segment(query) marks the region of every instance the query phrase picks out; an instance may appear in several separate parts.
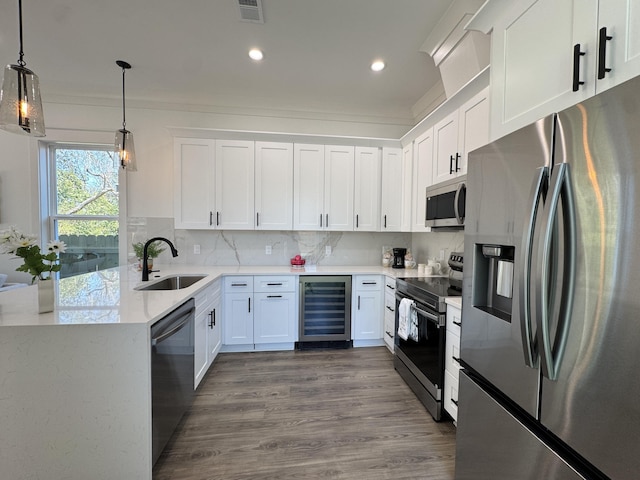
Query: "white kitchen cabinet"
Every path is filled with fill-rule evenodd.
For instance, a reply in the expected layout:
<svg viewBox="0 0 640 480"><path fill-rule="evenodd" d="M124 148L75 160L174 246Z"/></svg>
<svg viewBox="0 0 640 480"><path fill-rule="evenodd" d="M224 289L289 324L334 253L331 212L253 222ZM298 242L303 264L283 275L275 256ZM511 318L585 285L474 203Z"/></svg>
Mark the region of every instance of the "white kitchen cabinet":
<svg viewBox="0 0 640 480"><path fill-rule="evenodd" d="M395 278L385 276L384 305L384 325L383 334L384 341L388 349L393 353L394 351L395 325L395 317L396 301L395 296L396 282Z"/></svg>
<svg viewBox="0 0 640 480"><path fill-rule="evenodd" d="M467 161L469 152L489 142L489 88L487 87L473 97L456 110L435 125L433 131L434 144L433 163L433 185L467 173Z"/></svg>
<svg viewBox="0 0 640 480"><path fill-rule="evenodd" d="M212 215L215 210L215 140L184 138L174 138L174 227L181 229L207 229L214 228Z"/></svg>
<svg viewBox="0 0 640 480"><path fill-rule="evenodd" d="M402 203L401 214L402 212L401 227L400 231L405 232L411 232L412 216L412 201L413 193L412 189L413 157L413 142L402 149Z"/></svg>
<svg viewBox="0 0 640 480"><path fill-rule="evenodd" d="M294 230L329 230L346 231L353 230L354 180L354 147L329 146L304 144L294 144Z"/></svg>
<svg viewBox="0 0 640 480"><path fill-rule="evenodd" d="M380 197L381 181L381 153L380 148L374 147L355 147L355 163L354 176L355 180L354 191L354 212L355 218L354 231L380 231L380 209L381 201Z"/></svg>
<svg viewBox="0 0 640 480"><path fill-rule="evenodd" d="M195 295L195 306L196 310L195 314L194 331L194 388L198 388L197 387L213 362L221 346L221 332L220 323L217 318L220 311L220 281L218 280Z"/></svg>
<svg viewBox="0 0 640 480"><path fill-rule="evenodd" d="M458 401L458 392L460 361L460 338L461 316L461 310L455 306L447 303L446 323L445 368L444 391L444 408L456 422L457 419Z"/></svg>
<svg viewBox="0 0 640 480"><path fill-rule="evenodd" d="M562 110L602 91L640 74L640 11L637 0L568 0L560 2L553 0L521 0L510 5L494 23L492 38L491 94L491 138L495 139L551 113ZM600 67L608 69L600 79L599 71ZM604 61L599 60L601 47L605 55ZM574 70L574 58L578 59L578 68ZM601 34L612 38L601 40Z"/></svg>
<svg viewBox="0 0 640 480"><path fill-rule="evenodd" d="M382 332L383 324L383 277L379 275L358 275L353 277L353 283L354 287L352 298L352 335L355 346L384 345Z"/></svg>
<svg viewBox="0 0 640 480"><path fill-rule="evenodd" d="M403 198L411 193L403 191L403 164L402 149L393 147L383 147L382 152L381 195L381 207L380 230L384 232L397 232L401 231Z"/></svg>
<svg viewBox="0 0 640 480"><path fill-rule="evenodd" d="M254 343L253 318L253 276L229 276L224 278L223 328L225 345L245 345Z"/></svg>
<svg viewBox="0 0 640 480"><path fill-rule="evenodd" d="M251 141L216 140L216 186L215 191L216 199L215 222L217 228L228 230L254 230L254 206L255 144Z"/></svg>
<svg viewBox="0 0 640 480"><path fill-rule="evenodd" d="M293 225L293 143L255 142L255 230L291 230Z"/></svg>
<svg viewBox="0 0 640 480"><path fill-rule="evenodd" d="M432 127L415 139L413 145L413 172L412 217L411 232L426 232L430 231L430 227L426 227L425 223L426 217L426 188L434 183L433 177L434 171L434 128Z"/></svg>

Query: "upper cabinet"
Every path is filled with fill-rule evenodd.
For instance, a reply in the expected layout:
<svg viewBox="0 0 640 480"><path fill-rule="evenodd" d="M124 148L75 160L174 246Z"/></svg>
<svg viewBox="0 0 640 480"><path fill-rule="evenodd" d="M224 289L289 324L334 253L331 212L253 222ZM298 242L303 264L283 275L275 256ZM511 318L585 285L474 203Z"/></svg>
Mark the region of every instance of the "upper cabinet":
<svg viewBox="0 0 640 480"><path fill-rule="evenodd" d="M255 142L255 228L259 230L291 230L293 223L293 143L264 142Z"/></svg>
<svg viewBox="0 0 640 480"><path fill-rule="evenodd" d="M329 230L346 231L353 230L354 220L354 175L355 149L351 146L332 146L301 144L294 144L294 230Z"/></svg>
<svg viewBox="0 0 640 480"><path fill-rule="evenodd" d="M492 38L491 94L491 137L495 139L547 115L564 109L639 74L640 70L640 11L637 0L527 0L512 3L494 22Z"/></svg>
<svg viewBox="0 0 640 480"><path fill-rule="evenodd" d="M468 153L473 150L488 143L489 139L489 91L488 86L473 97L456 110L447 116L433 127L433 185L460 175L466 174Z"/></svg>
<svg viewBox="0 0 640 480"><path fill-rule="evenodd" d="M354 231L380 231L380 209L381 201L380 197L381 181L381 153L379 148L375 147L355 147L355 157L354 212L355 218Z"/></svg>
<svg viewBox="0 0 640 480"><path fill-rule="evenodd" d="M383 147L382 152L381 193L380 224L380 230L384 232L396 232L401 231L403 199L407 194L403 189L403 158L402 149L393 147Z"/></svg>
<svg viewBox="0 0 640 480"><path fill-rule="evenodd" d="M251 141L216 140L216 204L215 219L217 228L228 230L245 230L254 228L254 196L255 144Z"/></svg>
<svg viewBox="0 0 640 480"><path fill-rule="evenodd" d="M184 229L204 229L215 228L212 215L215 211L215 141L206 139L174 138L174 218L175 228Z"/></svg>
<svg viewBox="0 0 640 480"><path fill-rule="evenodd" d="M434 183L433 179L433 175L436 168L434 164L434 128L432 127L416 138L413 143L413 198L411 232L426 232L431 230L425 226L426 212L426 188Z"/></svg>

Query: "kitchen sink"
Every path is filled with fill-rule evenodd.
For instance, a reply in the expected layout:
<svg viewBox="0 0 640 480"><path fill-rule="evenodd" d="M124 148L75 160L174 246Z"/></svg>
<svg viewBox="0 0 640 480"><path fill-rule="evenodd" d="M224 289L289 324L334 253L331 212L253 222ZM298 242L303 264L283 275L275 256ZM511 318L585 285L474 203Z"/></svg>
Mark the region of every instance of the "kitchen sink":
<svg viewBox="0 0 640 480"><path fill-rule="evenodd" d="M135 287L135 290L145 291L154 290L176 290L186 288L206 277L206 275L171 275L173 276L168 276L153 282Z"/></svg>

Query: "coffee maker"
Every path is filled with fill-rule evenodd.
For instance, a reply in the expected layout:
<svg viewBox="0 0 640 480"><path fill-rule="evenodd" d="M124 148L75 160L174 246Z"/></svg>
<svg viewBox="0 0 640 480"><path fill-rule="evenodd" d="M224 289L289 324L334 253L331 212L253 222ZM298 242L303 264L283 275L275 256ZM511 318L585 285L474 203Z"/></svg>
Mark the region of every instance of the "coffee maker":
<svg viewBox="0 0 640 480"><path fill-rule="evenodd" d="M392 268L405 268L405 257L407 250L406 248L393 248L393 255L394 255L393 259Z"/></svg>

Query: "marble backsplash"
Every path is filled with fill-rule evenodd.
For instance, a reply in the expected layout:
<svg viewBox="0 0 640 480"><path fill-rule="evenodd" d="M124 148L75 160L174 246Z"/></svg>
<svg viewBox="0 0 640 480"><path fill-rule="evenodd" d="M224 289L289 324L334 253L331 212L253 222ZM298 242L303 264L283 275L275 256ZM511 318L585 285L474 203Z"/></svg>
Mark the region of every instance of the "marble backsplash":
<svg viewBox="0 0 640 480"><path fill-rule="evenodd" d="M341 265L381 265L383 247L400 247L412 249L415 258L421 263L426 262L427 256L437 256L440 249L447 248L447 254L455 250L452 242L456 241L462 243L464 237L460 234L442 233L424 234L373 232L324 232L302 231L232 231L174 230L173 218L144 218L137 217L128 219L129 245L129 262L136 262L130 244L136 242L143 241L154 236L166 237L174 243L179 252L179 256L173 259L167 250L158 258L160 263L214 265L288 265L290 258L298 254L302 255L308 263L328 266ZM200 245L200 254L194 254L194 245ZM271 246L272 254L265 254L266 246ZM331 247L331 253L327 255L327 247Z"/></svg>

